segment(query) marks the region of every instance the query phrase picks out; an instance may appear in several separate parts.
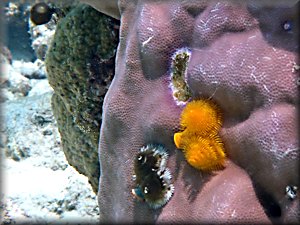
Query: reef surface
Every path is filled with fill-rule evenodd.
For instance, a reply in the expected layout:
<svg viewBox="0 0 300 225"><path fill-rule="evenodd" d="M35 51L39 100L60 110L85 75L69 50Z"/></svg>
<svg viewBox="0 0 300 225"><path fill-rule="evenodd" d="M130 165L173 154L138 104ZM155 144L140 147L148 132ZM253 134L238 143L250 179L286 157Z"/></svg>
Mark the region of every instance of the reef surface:
<svg viewBox="0 0 300 225"><path fill-rule="evenodd" d="M299 222L299 196L291 199L286 191L289 186L299 186L298 160L299 154L298 148L296 107L299 102L297 95L297 81L299 74L297 63L298 42L297 1L277 1L272 3L252 1L154 1L148 0L120 1L114 6L119 8L121 24L115 76L104 99L102 121L99 146L101 173L98 197L101 221L118 222L208 222L252 222L279 223ZM205 98L212 98L220 107L224 117L224 123L219 134L223 141L228 159L225 169L214 173L201 172L188 165L182 153L174 146L173 135L179 130L180 114L184 106L176 104L169 86L172 61L172 56L177 50L187 47L191 53L186 72L186 81L192 93L192 99ZM163 145L170 155L167 164L173 176L174 194L165 207L155 210L134 198L130 190L134 187L133 174L134 158L142 146L153 143ZM87 1L99 10L118 17L116 8L106 1Z"/></svg>

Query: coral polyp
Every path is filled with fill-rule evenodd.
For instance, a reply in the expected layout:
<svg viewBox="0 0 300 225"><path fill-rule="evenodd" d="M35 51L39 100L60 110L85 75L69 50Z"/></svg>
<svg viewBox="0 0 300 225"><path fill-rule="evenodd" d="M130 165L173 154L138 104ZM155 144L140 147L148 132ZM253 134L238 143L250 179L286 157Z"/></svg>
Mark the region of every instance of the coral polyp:
<svg viewBox="0 0 300 225"><path fill-rule="evenodd" d="M195 168L201 170L208 171L222 169L224 166L226 156L221 138L217 135L222 125L222 118L221 113L217 105L211 101L207 100L196 100L187 104L181 115L181 128L183 131L174 134L174 142L177 148L182 149L183 152L188 163Z"/></svg>

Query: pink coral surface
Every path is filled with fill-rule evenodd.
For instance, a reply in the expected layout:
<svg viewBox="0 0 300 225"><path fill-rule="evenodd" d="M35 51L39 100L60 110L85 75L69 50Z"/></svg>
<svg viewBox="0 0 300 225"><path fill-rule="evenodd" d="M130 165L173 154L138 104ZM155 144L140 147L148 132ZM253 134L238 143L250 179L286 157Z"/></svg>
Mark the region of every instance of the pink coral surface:
<svg viewBox="0 0 300 225"><path fill-rule="evenodd" d="M121 17L120 40L117 55L115 77L105 98L99 148L101 169L99 193L100 217L102 221L117 222L249 222L281 223L299 222L299 195L293 200L288 198L285 191L287 186L299 186L298 160L299 156L297 129L298 124L296 107L299 103L297 92L297 78L299 72L296 68L298 46L297 1L266 2L252 1L197 1L119 0L118 5ZM225 169L217 172L207 173L194 169L186 162L181 151L176 148L173 141L173 133L178 132L180 116L183 107L176 105L169 87L170 67L173 53L180 48L188 48L191 52L186 78L194 99L212 97L219 105L224 115L224 122L220 135L224 143L228 158ZM141 147L152 143L163 144L169 152L168 166L172 172L175 189L174 195L166 206L158 210L150 209L148 205L135 199L130 190L134 188L133 173L133 160ZM106 6L104 1L96 7Z"/></svg>

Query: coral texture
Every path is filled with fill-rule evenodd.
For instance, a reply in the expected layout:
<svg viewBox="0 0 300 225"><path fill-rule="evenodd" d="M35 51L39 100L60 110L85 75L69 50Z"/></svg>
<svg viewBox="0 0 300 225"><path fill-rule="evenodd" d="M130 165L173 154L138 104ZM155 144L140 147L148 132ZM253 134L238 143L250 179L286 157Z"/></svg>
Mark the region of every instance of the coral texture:
<svg viewBox="0 0 300 225"><path fill-rule="evenodd" d="M120 41L117 55L115 76L105 97L99 147L101 170L99 193L100 219L107 222L181 222L225 222L280 223L299 222L299 195L292 201L286 194L286 186L299 186L298 156L299 157L297 130L296 107L299 102L297 98L297 72L295 68L298 48L297 39L299 25L297 18L297 1L277 1L272 3L260 1L178 1L136 0L130 1L120 0L118 5L121 17ZM192 99L211 98L216 101L224 114L224 122L220 132L229 160L224 170L212 173L201 172L188 165L182 154L173 143L173 134L179 131L179 123L182 107L176 104L169 88L170 67L173 55L178 49L187 47L192 51L187 70L187 81L192 93ZM173 196L166 206L158 210L151 210L147 204L138 201L130 194L134 184L131 178L135 156L141 147L148 143L163 144L169 151L168 167L173 175L175 191ZM105 5L105 1L99 1L99 7Z"/></svg>
<svg viewBox="0 0 300 225"><path fill-rule="evenodd" d="M68 161L72 165L81 173L87 176L95 192L98 190L99 174L98 145L99 131L101 122L102 106L104 96L109 86L114 74L114 60L115 50L118 40L117 33L113 27L119 21L114 21L109 17L100 13L91 7L86 5L80 4L69 12L65 18L60 19L50 48L46 56L46 65L49 82L55 92L53 96L52 103L55 118L57 119L59 131L61 135L63 148Z"/></svg>

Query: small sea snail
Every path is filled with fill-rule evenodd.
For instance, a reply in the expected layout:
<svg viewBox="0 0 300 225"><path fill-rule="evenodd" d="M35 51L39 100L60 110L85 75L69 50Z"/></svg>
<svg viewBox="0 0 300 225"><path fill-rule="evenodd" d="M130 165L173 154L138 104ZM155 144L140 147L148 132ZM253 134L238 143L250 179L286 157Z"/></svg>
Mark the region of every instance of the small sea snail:
<svg viewBox="0 0 300 225"><path fill-rule="evenodd" d="M54 12L55 12L55 8L50 7L48 4L41 2L42 3L38 3L33 6L30 11L30 18L32 22L36 25L40 25L48 23L51 19Z"/></svg>

